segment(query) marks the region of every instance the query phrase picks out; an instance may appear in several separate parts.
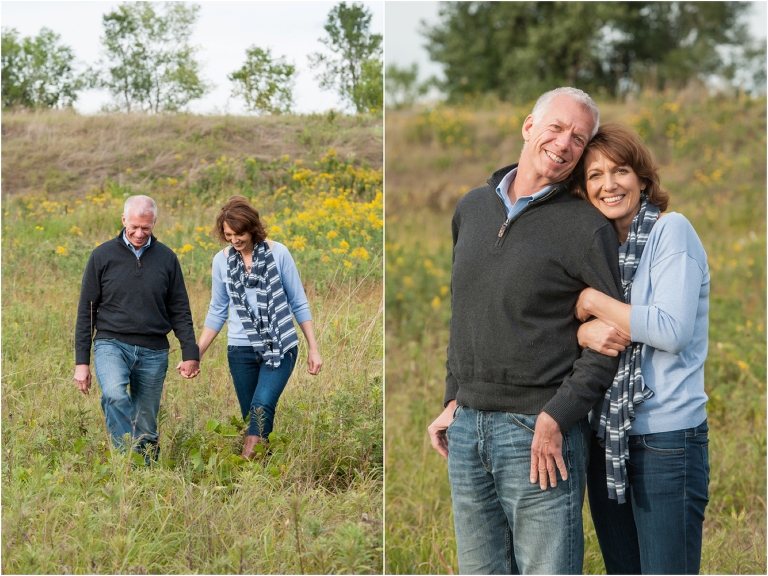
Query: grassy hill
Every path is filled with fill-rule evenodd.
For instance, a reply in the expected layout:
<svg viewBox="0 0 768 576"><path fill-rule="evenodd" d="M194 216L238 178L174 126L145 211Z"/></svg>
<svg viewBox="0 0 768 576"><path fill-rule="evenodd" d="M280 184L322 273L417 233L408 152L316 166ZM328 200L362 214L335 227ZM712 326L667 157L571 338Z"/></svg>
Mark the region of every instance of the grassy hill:
<svg viewBox="0 0 768 576"><path fill-rule="evenodd" d="M266 160L286 155L311 163L333 147L342 159L350 157L375 169L382 167L382 139L381 118L343 116L332 112L303 116L252 117L222 116L119 114L83 116L67 111L49 111L40 113L2 112L2 190L4 196L43 191L52 194L67 192L83 194L93 185L99 185L107 179L120 181L129 168L138 183L145 185L157 178L195 179L206 164L224 156Z"/></svg>
<svg viewBox="0 0 768 576"><path fill-rule="evenodd" d="M683 213L695 227L708 254L711 277L709 352L705 373L710 433L710 500L706 515L701 573L764 573L766 569L766 393L766 98L710 98L705 94L689 92L646 96L627 103L599 102L602 122L617 121L630 125L643 136L661 170L662 184L671 194L670 210ZM522 123L530 109L483 101L467 107L447 107L386 113L386 439L387 572L392 573L455 573L457 569L446 464L432 448L425 430L442 409L450 311L451 215L458 197L484 182L495 169L516 161L520 152ZM590 518L585 514L587 541L585 573L600 573L604 568Z"/></svg>
<svg viewBox="0 0 768 576"><path fill-rule="evenodd" d="M14 573L381 573L383 559L382 318L383 198L381 119L326 115L265 118L112 115L87 117L55 112L42 114L2 114L2 572ZM81 275L92 248L117 234L124 198L137 192L151 195L160 205L155 235L177 253L183 269L197 333L201 330L210 299L211 259L222 246L209 234L219 208L232 193L248 196L260 211L271 237L289 246L307 292L324 367L319 377L308 376L303 338L296 367L277 410L270 454L247 463L240 458L243 426L226 361L226 334L220 335L204 357L201 376L186 382L173 370L180 358L179 345L172 335L169 367L159 418L161 456L153 469L131 469L131 458L110 451L97 390L83 397L72 380L74 327Z"/></svg>

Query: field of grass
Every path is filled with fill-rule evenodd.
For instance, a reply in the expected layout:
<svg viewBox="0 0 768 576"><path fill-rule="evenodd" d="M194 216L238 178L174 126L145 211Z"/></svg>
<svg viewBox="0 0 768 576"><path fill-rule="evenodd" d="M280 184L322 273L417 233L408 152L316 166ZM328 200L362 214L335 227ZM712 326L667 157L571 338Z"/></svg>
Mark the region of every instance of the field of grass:
<svg viewBox="0 0 768 576"><path fill-rule="evenodd" d="M710 433L710 500L706 514L701 573L766 573L766 306L766 99L712 98L696 93L649 95L625 104L599 103L603 121L619 121L634 127L644 138L661 167L662 185L671 192L670 210L681 212L691 221L707 250L711 275L710 346L705 371ZM484 182L493 170L516 160L520 152L522 122L530 109L494 103L482 103L469 107L386 113L386 456L386 573L457 573L450 494L445 461L432 449L425 428L442 410L450 302L451 216L457 198ZM604 566L589 515L585 513L585 573L604 573Z"/></svg>
<svg viewBox="0 0 768 576"><path fill-rule="evenodd" d="M354 118L329 115L275 119L118 115L86 118L69 114L3 114L2 166L2 573L381 573L383 568L382 301L383 223L381 118ZM207 352L199 378L184 381L173 369L181 356L174 336L159 420L161 455L151 468L132 468L130 457L110 451L97 385L84 397L72 380L74 327L81 275L92 248L117 234L125 196L137 193L151 194L161 209L154 235L178 254L184 273L197 332L201 330L210 297L211 259L222 246L208 234L216 214L230 194L244 194L261 211L271 237L289 246L307 291L324 367L317 378L306 374L303 338L296 369L278 406L270 454L246 463L240 457L243 424L226 362L226 337L223 333Z"/></svg>

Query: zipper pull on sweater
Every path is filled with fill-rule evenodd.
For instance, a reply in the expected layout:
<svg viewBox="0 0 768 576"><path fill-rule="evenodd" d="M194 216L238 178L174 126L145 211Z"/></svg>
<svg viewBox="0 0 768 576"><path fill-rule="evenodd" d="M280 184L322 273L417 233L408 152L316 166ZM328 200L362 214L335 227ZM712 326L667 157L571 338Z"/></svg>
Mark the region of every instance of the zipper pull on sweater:
<svg viewBox="0 0 768 576"><path fill-rule="evenodd" d="M502 238L507 227L510 221L510 219L506 219L504 223L502 224L501 229L500 229L498 234L498 238Z"/></svg>

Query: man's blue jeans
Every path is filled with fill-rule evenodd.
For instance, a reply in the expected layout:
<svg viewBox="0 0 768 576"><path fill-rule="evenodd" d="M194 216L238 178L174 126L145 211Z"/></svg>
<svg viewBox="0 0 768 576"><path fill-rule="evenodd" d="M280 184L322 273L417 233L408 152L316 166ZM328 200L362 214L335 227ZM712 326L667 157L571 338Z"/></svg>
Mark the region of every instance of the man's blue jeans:
<svg viewBox="0 0 768 576"><path fill-rule="evenodd" d="M108 429L114 445L120 448L125 448L124 435L129 434L131 442L135 442L140 453L151 452L156 459L158 442L157 419L168 363L169 350L155 350L123 343L114 339L96 339L94 343L94 363L96 376L102 392L101 405L105 415Z"/></svg>
<svg viewBox="0 0 768 576"><path fill-rule="evenodd" d="M583 550L582 507L586 482L586 460L588 456L589 429L586 418L572 427L563 437L563 456L568 472L568 480L562 480L559 473L557 487L541 490L539 484L530 483L531 447L537 415L524 415L501 412L487 412L459 406L447 431L449 456L448 463L460 574L580 574L583 567Z"/></svg>
<svg viewBox="0 0 768 576"><path fill-rule="evenodd" d="M250 415L248 435L254 435L267 439L273 428L274 416L278 401L289 379L294 367L298 350L297 346L285 352L279 366L275 369L269 368L251 346L230 346L228 348L228 361L243 419Z"/></svg>
<svg viewBox="0 0 768 576"><path fill-rule="evenodd" d="M704 513L708 500L709 468L708 445L708 427L706 420L695 428L652 434L629 436L630 459L627 463L628 483L627 502L621 505L607 497L605 466L605 451L593 436L588 474L588 485L590 508L608 574L698 574L700 566Z"/></svg>

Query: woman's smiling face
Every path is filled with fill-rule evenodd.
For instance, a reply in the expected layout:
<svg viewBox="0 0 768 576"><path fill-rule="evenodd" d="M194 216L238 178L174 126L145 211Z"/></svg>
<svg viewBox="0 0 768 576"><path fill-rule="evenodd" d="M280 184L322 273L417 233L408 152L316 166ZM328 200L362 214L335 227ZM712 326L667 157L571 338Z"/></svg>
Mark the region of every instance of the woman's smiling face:
<svg viewBox="0 0 768 576"><path fill-rule="evenodd" d="M614 226L617 230L624 229L628 230L634 216L638 213L640 206L640 193L646 187L631 167L625 164L617 164L597 150L590 150L586 152L585 163L586 188L590 202L599 209L602 214L614 222Z"/></svg>
<svg viewBox="0 0 768 576"><path fill-rule="evenodd" d="M233 229L229 226L227 222L223 222L223 227L224 235L226 240L231 243L235 250L242 252L247 249L253 249L252 236L251 232L245 232L241 234L236 234Z"/></svg>

